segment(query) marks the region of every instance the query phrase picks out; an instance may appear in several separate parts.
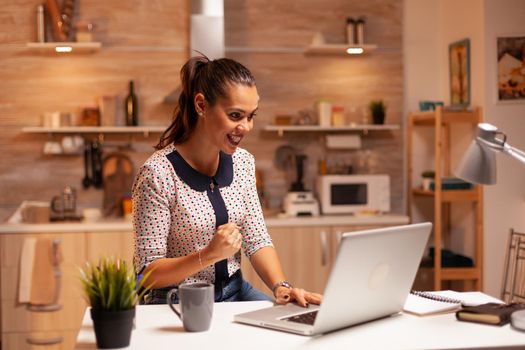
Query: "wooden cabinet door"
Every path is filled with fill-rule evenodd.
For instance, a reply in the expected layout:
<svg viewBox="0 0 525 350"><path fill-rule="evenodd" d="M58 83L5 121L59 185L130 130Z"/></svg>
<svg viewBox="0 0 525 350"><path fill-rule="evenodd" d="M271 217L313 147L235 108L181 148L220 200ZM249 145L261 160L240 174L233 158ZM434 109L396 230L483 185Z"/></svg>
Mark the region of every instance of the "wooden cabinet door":
<svg viewBox="0 0 525 350"><path fill-rule="evenodd" d="M109 257L122 258L133 267L134 239L132 231L123 231L121 232L93 232L87 233L86 243L87 247L87 260L91 263L97 263L101 257Z"/></svg>
<svg viewBox="0 0 525 350"><path fill-rule="evenodd" d="M289 282L295 286L305 289L309 291L323 293L331 266L330 246L332 241L330 229L321 227L274 227L268 229L282 265L285 275ZM251 266L249 262L244 259L243 264L243 273L245 278L257 288L271 295L271 292L258 277Z"/></svg>
<svg viewBox="0 0 525 350"><path fill-rule="evenodd" d="M38 331L45 332L63 330L77 330L80 326L86 305L81 287L78 268L85 262L84 233L61 233L59 234L7 234L0 236L1 288L1 306L2 339L7 333L20 332ZM57 311L42 312L28 310L27 305L18 303L18 294L22 248L24 244L24 240L29 238L58 240L61 248L62 261L60 265L61 275L61 285L58 303L63 307Z"/></svg>
<svg viewBox="0 0 525 350"><path fill-rule="evenodd" d="M338 247L341 240L343 234L356 231L372 229L389 226L387 225L383 226L379 225L375 225L359 226L356 225L352 226L344 225L346 226L332 226L330 231L332 235L331 245L332 263L335 258L337 253Z"/></svg>

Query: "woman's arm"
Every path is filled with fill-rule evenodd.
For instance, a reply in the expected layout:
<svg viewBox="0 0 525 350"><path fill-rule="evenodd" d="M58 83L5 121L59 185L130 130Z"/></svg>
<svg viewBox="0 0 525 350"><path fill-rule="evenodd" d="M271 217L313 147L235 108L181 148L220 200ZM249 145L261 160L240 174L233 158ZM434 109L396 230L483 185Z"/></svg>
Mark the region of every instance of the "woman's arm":
<svg viewBox="0 0 525 350"><path fill-rule="evenodd" d="M286 280L276 251L271 245L260 249L251 255L250 262L259 276L271 290L278 282ZM322 295L315 293L308 292L303 289L294 287L291 289L285 287L279 286L275 291L276 302L280 304L284 304L291 301L297 301L298 304L306 307L309 303L316 304L320 304L322 300Z"/></svg>
<svg viewBox="0 0 525 350"><path fill-rule="evenodd" d="M226 223L218 228L209 244L200 251L182 257L172 258L161 258L152 262L145 268L144 273L151 271L149 278L153 283L152 288L161 288L176 284L184 280L188 277L202 270L208 266L234 255L241 248L242 238L239 229L234 223Z"/></svg>

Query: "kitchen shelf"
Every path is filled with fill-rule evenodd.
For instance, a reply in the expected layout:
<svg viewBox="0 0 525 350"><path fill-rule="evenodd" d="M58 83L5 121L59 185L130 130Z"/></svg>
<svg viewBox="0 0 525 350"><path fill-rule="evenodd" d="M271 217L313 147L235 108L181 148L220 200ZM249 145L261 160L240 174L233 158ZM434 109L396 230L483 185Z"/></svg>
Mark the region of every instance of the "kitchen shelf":
<svg viewBox="0 0 525 350"><path fill-rule="evenodd" d="M443 267L439 270L441 270L442 280L476 280L480 278L481 270L475 267ZM435 269L431 267L420 267L421 272L428 273L434 273Z"/></svg>
<svg viewBox="0 0 525 350"><path fill-rule="evenodd" d="M441 190L441 202L449 202L470 201L477 201L479 198L477 190ZM435 197L435 192L431 190L413 189L411 193L415 196L430 197Z"/></svg>
<svg viewBox="0 0 525 350"><path fill-rule="evenodd" d="M441 124L444 125L452 123L465 123L476 124L480 121L478 115L471 110L443 110L441 114ZM432 111L427 112L416 112L411 113L413 120L413 124L419 126L435 126L436 118L436 113Z"/></svg>
<svg viewBox="0 0 525 350"><path fill-rule="evenodd" d="M345 44L322 44L318 45L312 45L306 48L304 52L306 54L331 54L342 55L357 56L370 53L377 49L378 45L373 44L355 45ZM349 53L348 50L353 50L355 53Z"/></svg>
<svg viewBox="0 0 525 350"><path fill-rule="evenodd" d="M98 127L92 126L77 126L73 127L61 127L57 128L45 127L25 127L21 129L25 133L37 133L60 134L91 134L95 133L102 134L137 134L142 133L146 138L151 133L161 133L166 130L166 126L102 126Z"/></svg>
<svg viewBox="0 0 525 350"><path fill-rule="evenodd" d="M25 44L29 51L36 52L52 54L79 54L92 53L96 52L100 50L102 45L100 42L42 42L44 43L36 42L30 42Z"/></svg>
<svg viewBox="0 0 525 350"><path fill-rule="evenodd" d="M353 124L355 125L339 126L328 126L328 127L316 125L266 125L264 128L265 131L276 132L281 136L286 132L362 132L366 134L369 131L390 131L399 130L400 126L396 124Z"/></svg>

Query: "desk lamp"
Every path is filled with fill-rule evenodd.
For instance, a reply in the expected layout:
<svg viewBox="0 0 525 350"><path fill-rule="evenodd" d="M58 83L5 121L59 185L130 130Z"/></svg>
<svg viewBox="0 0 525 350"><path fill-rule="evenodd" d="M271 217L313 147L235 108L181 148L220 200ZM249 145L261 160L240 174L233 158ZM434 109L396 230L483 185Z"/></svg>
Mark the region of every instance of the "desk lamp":
<svg viewBox="0 0 525 350"><path fill-rule="evenodd" d="M477 127L477 133L476 137L472 142L462 160L456 172L456 176L466 181L478 184L490 185L496 183L496 153L501 152L510 156L525 164L525 152L517 149L509 145L506 141L506 135L498 130L496 126L486 123L480 123Z"/></svg>
<svg viewBox="0 0 525 350"><path fill-rule="evenodd" d="M491 185L496 183L496 153L501 152L510 156L525 164L525 153L509 145L506 141L506 135L498 130L496 126L486 123L480 123L477 127L477 135L470 145L459 166L456 172L456 176L466 181L478 184ZM511 325L516 329L525 331L525 309L511 313Z"/></svg>

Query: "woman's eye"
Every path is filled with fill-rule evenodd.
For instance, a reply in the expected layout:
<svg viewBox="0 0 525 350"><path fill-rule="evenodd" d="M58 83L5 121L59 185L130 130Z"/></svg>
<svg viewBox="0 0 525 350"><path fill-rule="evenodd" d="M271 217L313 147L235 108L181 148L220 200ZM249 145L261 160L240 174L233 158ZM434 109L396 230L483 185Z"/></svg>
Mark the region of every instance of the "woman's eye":
<svg viewBox="0 0 525 350"><path fill-rule="evenodd" d="M242 118L242 117L241 113L238 112L234 112L230 114L230 118L232 118L234 120L238 120Z"/></svg>

